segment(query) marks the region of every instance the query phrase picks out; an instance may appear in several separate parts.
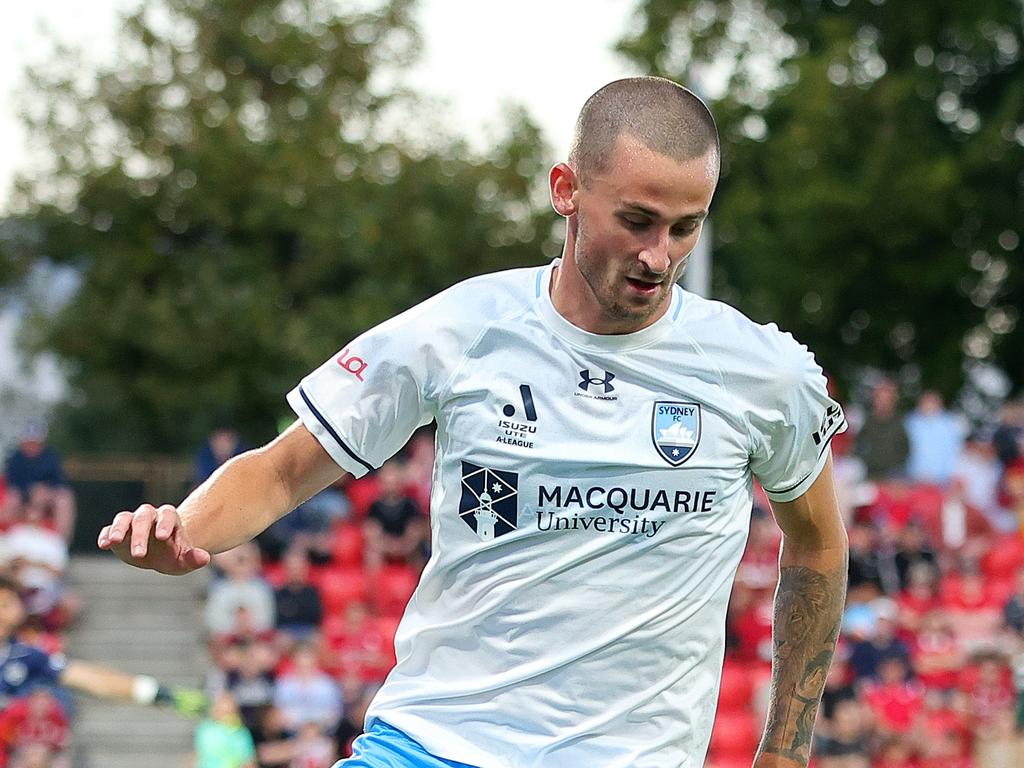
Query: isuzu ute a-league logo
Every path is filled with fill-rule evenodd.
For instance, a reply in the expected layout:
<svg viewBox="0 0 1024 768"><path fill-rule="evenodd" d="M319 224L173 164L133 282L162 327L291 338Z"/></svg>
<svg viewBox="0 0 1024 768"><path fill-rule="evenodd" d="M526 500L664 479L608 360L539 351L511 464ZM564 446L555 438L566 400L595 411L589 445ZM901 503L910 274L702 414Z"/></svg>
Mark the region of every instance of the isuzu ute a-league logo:
<svg viewBox="0 0 1024 768"><path fill-rule="evenodd" d="M652 418L652 438L659 455L672 466L679 466L692 456L699 443L701 431L701 418L700 405L694 403L658 401L654 403Z"/></svg>
<svg viewBox="0 0 1024 768"><path fill-rule="evenodd" d="M518 524L518 473L491 469L462 460L462 491L459 510L460 517L473 529L482 541L489 541L515 530Z"/></svg>

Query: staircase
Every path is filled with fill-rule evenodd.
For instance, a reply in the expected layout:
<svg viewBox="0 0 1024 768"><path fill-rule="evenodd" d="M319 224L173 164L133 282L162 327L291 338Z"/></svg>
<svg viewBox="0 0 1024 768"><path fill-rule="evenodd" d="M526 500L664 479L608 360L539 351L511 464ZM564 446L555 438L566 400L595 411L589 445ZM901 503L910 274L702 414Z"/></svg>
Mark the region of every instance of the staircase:
<svg viewBox="0 0 1024 768"><path fill-rule="evenodd" d="M112 667L131 674L148 674L169 685L201 686L208 661L202 637L202 610L208 576L205 570L182 577L172 577L127 567L111 555L74 556L69 569L69 587L81 597L84 608L80 620L68 634L67 651L69 658ZM180 768L187 764L196 722L164 709L103 701L76 694L74 740L77 768Z"/></svg>

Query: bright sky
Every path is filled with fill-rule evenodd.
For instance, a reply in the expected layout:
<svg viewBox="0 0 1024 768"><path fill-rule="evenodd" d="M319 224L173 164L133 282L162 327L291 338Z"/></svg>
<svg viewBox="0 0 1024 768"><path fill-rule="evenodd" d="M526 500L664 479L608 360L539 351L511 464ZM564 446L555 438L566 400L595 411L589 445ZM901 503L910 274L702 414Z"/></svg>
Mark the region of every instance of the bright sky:
<svg viewBox="0 0 1024 768"><path fill-rule="evenodd" d="M629 0L520 0L514 4L475 2L468 0L420 0L420 27L424 40L424 54L407 82L426 94L451 99L450 122L461 133L478 141L495 130L502 105L509 102L523 103L543 128L547 139L560 157L565 155L574 118L586 97L609 80L639 73L610 50L615 42L630 28L635 3ZM136 0L48 0L44 3L9 2L5 7L0 32L0 147L0 213L5 210L11 178L26 165L24 136L11 100L25 65L43 58L50 50L40 29L46 24L60 40L82 47L90 61L105 62L116 35L117 11L136 6Z"/></svg>

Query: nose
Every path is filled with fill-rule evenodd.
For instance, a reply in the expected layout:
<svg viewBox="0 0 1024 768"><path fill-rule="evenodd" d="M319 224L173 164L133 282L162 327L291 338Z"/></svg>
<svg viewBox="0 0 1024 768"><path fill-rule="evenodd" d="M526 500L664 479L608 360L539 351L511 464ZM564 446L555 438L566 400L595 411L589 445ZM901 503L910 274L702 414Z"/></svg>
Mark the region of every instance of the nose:
<svg viewBox="0 0 1024 768"><path fill-rule="evenodd" d="M639 252L638 259L652 272L660 275L667 272L672 264L669 253L670 239L669 228L657 230L655 241Z"/></svg>

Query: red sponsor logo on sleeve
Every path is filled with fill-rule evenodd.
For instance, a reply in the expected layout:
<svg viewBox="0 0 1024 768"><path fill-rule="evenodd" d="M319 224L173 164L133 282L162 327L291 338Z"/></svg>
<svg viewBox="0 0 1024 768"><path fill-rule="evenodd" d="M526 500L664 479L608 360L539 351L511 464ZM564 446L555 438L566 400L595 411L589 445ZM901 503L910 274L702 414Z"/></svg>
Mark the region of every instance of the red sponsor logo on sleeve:
<svg viewBox="0 0 1024 768"><path fill-rule="evenodd" d="M364 381L362 374L367 367L367 363L360 357L349 354L349 350L346 346L341 352L336 361L339 366L356 377L360 382Z"/></svg>

